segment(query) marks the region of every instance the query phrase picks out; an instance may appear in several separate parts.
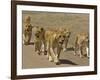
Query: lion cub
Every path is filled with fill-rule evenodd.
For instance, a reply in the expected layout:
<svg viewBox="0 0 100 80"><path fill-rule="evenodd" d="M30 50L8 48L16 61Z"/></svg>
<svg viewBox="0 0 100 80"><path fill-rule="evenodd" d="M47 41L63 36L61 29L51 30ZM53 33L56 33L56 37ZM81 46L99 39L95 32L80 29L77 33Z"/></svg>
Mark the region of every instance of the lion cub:
<svg viewBox="0 0 100 80"><path fill-rule="evenodd" d="M88 34L86 33L81 33L76 36L75 45L75 51L74 55L79 54L80 57L83 57L84 55L88 55L86 56L89 57L88 46L89 48L89 41Z"/></svg>

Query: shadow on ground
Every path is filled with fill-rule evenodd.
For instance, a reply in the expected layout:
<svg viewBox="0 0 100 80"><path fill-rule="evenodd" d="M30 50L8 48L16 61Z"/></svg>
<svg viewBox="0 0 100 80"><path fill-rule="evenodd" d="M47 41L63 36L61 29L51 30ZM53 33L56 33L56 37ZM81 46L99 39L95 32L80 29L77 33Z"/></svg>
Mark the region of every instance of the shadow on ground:
<svg viewBox="0 0 100 80"><path fill-rule="evenodd" d="M67 51L74 51L74 47L69 47L68 46Z"/></svg>
<svg viewBox="0 0 100 80"><path fill-rule="evenodd" d="M66 64L75 65L79 65L75 63L66 59L60 59L61 64Z"/></svg>

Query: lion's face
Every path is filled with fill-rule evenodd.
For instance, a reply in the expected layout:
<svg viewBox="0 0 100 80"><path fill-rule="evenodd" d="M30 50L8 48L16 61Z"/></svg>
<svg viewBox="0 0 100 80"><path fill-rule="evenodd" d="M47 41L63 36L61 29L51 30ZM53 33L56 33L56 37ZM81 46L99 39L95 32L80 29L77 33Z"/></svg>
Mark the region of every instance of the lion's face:
<svg viewBox="0 0 100 80"><path fill-rule="evenodd" d="M70 30L66 28L59 28L59 31L65 35L67 39L68 38L69 38L71 34Z"/></svg>
<svg viewBox="0 0 100 80"><path fill-rule="evenodd" d="M63 29L62 33L63 32L65 34L66 38L69 38L71 34L70 30L68 29Z"/></svg>
<svg viewBox="0 0 100 80"><path fill-rule="evenodd" d="M71 32L70 33L69 29L63 28L61 28L57 31L59 31L59 37L61 38L58 38L58 43L59 41L62 45L63 43L66 39L69 39Z"/></svg>
<svg viewBox="0 0 100 80"><path fill-rule="evenodd" d="M62 45L64 41L66 36L64 35L66 34L60 33L58 34L57 35L57 39L56 37L58 44L59 45L61 46Z"/></svg>
<svg viewBox="0 0 100 80"><path fill-rule="evenodd" d="M35 33L34 33L36 38L39 38L43 36L44 32L44 28L40 27L36 27L35 29Z"/></svg>

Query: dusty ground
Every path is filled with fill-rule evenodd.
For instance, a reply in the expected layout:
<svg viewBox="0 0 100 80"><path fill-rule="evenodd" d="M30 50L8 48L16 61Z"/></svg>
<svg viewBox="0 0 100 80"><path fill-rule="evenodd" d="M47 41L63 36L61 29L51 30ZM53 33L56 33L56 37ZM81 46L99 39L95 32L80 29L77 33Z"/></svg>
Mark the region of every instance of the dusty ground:
<svg viewBox="0 0 100 80"><path fill-rule="evenodd" d="M72 32L71 35L70 40L69 38L68 48L71 46L74 46L75 35L80 32L88 32L89 26L88 28L89 24L89 15L87 14L83 14L61 13L57 13L41 12L31 12L23 11L23 16L22 21L24 25L24 21L25 17L26 16L30 15L31 17L31 24L35 26L40 26L45 28L52 27L50 28L61 27L70 28L71 32ZM79 58L79 56L74 56L73 54L73 50L71 49L67 49L69 50L65 52L60 53L62 54L61 55L60 59L61 63L60 65L56 65L53 63L48 61L46 57L47 56L42 55L40 56L34 52L34 45L32 44L27 46L23 45L23 51L22 56L23 56L22 58L23 68L38 68L53 67L62 67L66 66L64 67L73 66L84 66L89 65L89 61L88 58ZM33 42L33 40L34 36L32 36L31 42Z"/></svg>

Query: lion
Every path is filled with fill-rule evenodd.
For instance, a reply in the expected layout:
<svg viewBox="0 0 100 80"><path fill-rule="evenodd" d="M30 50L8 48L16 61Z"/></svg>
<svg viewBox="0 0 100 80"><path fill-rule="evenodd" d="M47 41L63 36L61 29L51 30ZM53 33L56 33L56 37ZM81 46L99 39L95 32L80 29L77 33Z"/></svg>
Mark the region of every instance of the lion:
<svg viewBox="0 0 100 80"><path fill-rule="evenodd" d="M33 28L34 35L34 39L35 51L36 52L40 55L42 52L42 44L44 49L43 50L45 56L46 54L46 49L44 45L45 45L45 39L44 35L45 33L45 29L42 27L37 26Z"/></svg>
<svg viewBox="0 0 100 80"><path fill-rule="evenodd" d="M47 30L45 33L45 39L46 43L45 47L46 45L47 54L49 61L53 62L51 61L55 62L54 63L58 65L59 63L60 65L60 63L59 59L62 48L63 43L65 39L65 34L63 32L57 31Z"/></svg>
<svg viewBox="0 0 100 80"><path fill-rule="evenodd" d="M67 51L67 47L68 43L71 33L71 31L67 28L60 28L59 32L60 31L63 32L65 35L65 39L63 45L63 51Z"/></svg>
<svg viewBox="0 0 100 80"><path fill-rule="evenodd" d="M89 41L88 34L86 33L81 33L77 35L75 41L75 50L74 55L79 54L80 58L81 58L86 55L88 58L89 56L88 48L89 46Z"/></svg>
<svg viewBox="0 0 100 80"><path fill-rule="evenodd" d="M31 24L31 17L29 16L27 16L25 20L24 28L23 37L23 43L26 45L28 45L30 42L32 35L32 30L33 26Z"/></svg>

